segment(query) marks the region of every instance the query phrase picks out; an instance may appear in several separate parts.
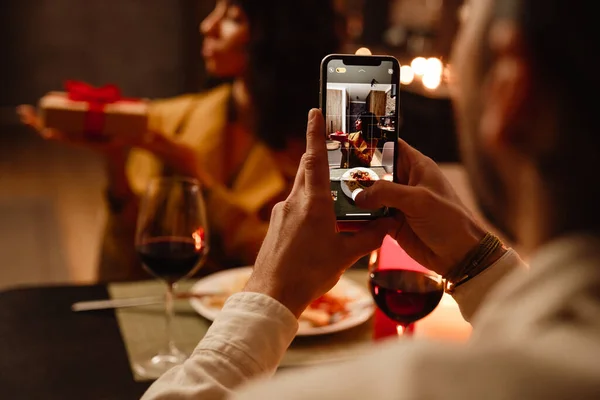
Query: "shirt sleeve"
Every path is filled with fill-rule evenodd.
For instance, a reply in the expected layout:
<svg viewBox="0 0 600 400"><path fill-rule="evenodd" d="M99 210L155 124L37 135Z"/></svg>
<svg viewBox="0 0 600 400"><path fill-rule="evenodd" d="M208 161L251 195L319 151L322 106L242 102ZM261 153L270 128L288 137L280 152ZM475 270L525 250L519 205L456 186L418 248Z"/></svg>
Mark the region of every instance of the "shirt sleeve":
<svg viewBox="0 0 600 400"><path fill-rule="evenodd" d="M265 295L254 293L239 293L230 297L205 336L196 348L191 356L182 366L174 367L155 382L143 396L143 400L174 399L201 399L205 400L222 399L231 394L233 389L252 378L271 376L275 371L285 352L296 334L298 327L297 319L287 308L275 300Z"/></svg>
<svg viewBox="0 0 600 400"><path fill-rule="evenodd" d="M462 285L456 288L453 297L458 304L462 315L465 320L471 322L474 316L489 294L505 276L517 272L527 270L527 266L525 263L514 250L510 249L491 266L469 281Z"/></svg>
<svg viewBox="0 0 600 400"><path fill-rule="evenodd" d="M373 351L352 362L279 373L271 380L256 381L239 388L230 398L236 400L252 400L277 399L294 400L317 399L321 400L362 399L393 400L404 399L453 400L478 399L494 400L517 399L587 399L598 398L598 380L591 363L593 356L565 358L564 338L557 337L541 345L536 337L520 343L510 343L497 336L489 343L465 344L434 342L416 339L408 340L393 340L377 346Z"/></svg>

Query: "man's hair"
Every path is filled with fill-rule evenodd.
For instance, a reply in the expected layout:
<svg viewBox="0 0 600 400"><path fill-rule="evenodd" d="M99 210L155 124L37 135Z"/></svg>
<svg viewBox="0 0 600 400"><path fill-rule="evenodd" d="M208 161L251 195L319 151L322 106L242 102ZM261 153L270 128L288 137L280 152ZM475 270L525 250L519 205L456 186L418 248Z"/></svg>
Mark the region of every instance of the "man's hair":
<svg viewBox="0 0 600 400"><path fill-rule="evenodd" d="M552 194L557 206L565 215L565 229L600 228L600 188L596 162L600 155L600 119L592 96L600 94L600 60L596 6L596 2L588 1L574 2L570 0L496 0L494 19L505 18L514 19L521 29L531 65L535 88L543 88L545 93L550 93L558 111L556 117L558 138L555 149L536 161L541 175L546 181L548 191Z"/></svg>

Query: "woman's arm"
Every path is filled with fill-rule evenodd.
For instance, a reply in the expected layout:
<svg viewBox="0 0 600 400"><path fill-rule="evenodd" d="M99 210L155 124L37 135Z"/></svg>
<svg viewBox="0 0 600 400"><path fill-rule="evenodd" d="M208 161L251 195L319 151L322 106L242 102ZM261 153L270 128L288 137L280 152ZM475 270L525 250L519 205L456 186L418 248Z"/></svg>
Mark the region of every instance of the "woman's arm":
<svg viewBox="0 0 600 400"><path fill-rule="evenodd" d="M357 132L349 135L349 142L351 146L351 150L355 156L361 164L366 166L370 166L375 151L376 145L376 141L372 141L369 143L363 139L361 132Z"/></svg>

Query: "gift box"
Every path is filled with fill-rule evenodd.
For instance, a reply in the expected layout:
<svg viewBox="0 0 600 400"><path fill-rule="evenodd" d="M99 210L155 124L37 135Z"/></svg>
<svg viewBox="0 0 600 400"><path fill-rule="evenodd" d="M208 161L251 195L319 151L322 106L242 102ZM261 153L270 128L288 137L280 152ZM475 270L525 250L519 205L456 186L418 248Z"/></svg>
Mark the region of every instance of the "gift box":
<svg viewBox="0 0 600 400"><path fill-rule="evenodd" d="M109 85L97 88L80 81L68 81L65 85L66 92L51 92L42 97L39 102L40 115L45 127L55 129L73 138L82 138L104 140L117 136L132 139L142 137L148 130L148 104L146 100L131 98L124 98L117 86Z"/></svg>

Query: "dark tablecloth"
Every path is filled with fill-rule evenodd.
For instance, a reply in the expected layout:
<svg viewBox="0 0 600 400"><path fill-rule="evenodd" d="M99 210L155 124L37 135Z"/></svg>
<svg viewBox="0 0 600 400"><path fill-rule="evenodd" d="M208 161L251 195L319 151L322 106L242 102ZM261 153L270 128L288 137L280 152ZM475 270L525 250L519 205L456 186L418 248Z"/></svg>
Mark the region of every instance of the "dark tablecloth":
<svg viewBox="0 0 600 400"><path fill-rule="evenodd" d="M126 353L115 316L114 311L103 311L75 313L70 310L71 304L78 301L109 298L105 286L69 286L64 287L24 288L0 292L0 398L5 399L135 399L140 397L150 384L133 381Z"/></svg>

